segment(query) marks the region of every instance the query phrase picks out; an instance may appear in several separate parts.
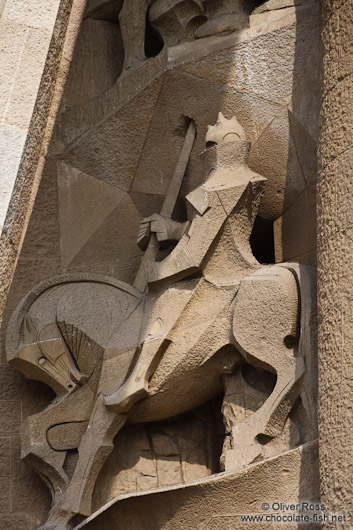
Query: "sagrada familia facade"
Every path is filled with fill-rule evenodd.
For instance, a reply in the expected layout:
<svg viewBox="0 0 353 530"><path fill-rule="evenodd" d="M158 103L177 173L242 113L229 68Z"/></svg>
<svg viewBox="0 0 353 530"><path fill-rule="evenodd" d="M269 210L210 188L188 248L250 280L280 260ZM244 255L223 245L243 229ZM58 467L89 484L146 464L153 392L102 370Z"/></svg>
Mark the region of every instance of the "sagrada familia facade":
<svg viewBox="0 0 353 530"><path fill-rule="evenodd" d="M0 353L0 528L6 530L320 530L353 529L353 2L345 0L0 0Z"/></svg>

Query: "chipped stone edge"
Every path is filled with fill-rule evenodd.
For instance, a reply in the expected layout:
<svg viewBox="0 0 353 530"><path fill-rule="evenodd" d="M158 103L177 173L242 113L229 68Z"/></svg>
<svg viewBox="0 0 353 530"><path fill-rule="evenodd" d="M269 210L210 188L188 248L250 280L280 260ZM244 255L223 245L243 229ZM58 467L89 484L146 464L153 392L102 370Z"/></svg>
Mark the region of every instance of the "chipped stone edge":
<svg viewBox="0 0 353 530"><path fill-rule="evenodd" d="M207 477L183 483L149 489L144 491L133 492L119 495L104 505L90 516L80 523L79 525L75 526L73 530L81 530L89 523L95 519L114 505L119 502L128 499L156 494L190 488L190 487L218 482L226 478L232 477L236 478L236 477L248 472L251 469L262 466L265 463L277 460L285 455L299 453L300 457L306 449L309 451L313 448L318 446L318 439L308 442L288 451L286 451L280 454L250 465L249 466L236 468L231 471L218 473Z"/></svg>

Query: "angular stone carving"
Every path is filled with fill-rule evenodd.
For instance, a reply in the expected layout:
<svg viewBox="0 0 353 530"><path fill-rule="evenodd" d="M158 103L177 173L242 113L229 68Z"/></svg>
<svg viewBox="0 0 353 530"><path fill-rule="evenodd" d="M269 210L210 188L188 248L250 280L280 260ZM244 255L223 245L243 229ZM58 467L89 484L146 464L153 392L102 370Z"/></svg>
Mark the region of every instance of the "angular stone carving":
<svg viewBox="0 0 353 530"><path fill-rule="evenodd" d="M146 60L145 50L146 20L159 35L165 47L170 47L185 42L217 34L226 34L249 26L249 7L246 0L124 0L118 16L125 52L124 71L134 68Z"/></svg>
<svg viewBox="0 0 353 530"><path fill-rule="evenodd" d="M205 37L217 34L225 34L248 27L249 27L249 6L247 0L203 0L205 5L208 21L196 30L195 35L198 38Z"/></svg>
<svg viewBox="0 0 353 530"><path fill-rule="evenodd" d="M205 8L202 0L156 0L151 7L149 14L149 20L151 24L161 35L167 47L172 46L184 41L194 40L196 29L208 19L205 16Z"/></svg>
<svg viewBox="0 0 353 530"><path fill-rule="evenodd" d="M253 255L249 241L265 181L263 177L251 171L247 164L250 146L244 131L235 118L227 121L220 112L217 124L209 129L206 138L207 149L201 155L204 165L204 182L186 197L188 217L183 224L170 219L193 141L194 127L190 122L182 151L162 211L142 221L138 241L141 247L147 249L134 288L114 279L89 274L69 275L53 278L36 286L20 304L12 316L7 335L7 353L9 362L28 377L40 380L52 387L58 397L46 410L26 420L22 434L22 457L35 468L47 482L53 494L53 507L43 530L60 530L69 528L69 521L75 514L90 515L92 494L99 471L113 447L113 439L125 423L159 422L191 410L224 392L222 375L227 389L223 409L228 434L222 457L226 470L247 465L281 450L284 442L269 450L266 446L283 435L285 439L289 413L301 393L303 402L310 410L310 398L303 382L305 371L304 356L310 353L310 322L311 308L309 268L291 264L260 265ZM269 392L256 395L252 403L253 413L239 417L231 403L229 387L239 382L238 371L245 361L258 369L272 372L276 379ZM176 246L162 259L158 255L159 245L171 243ZM161 438L154 437L152 441L162 455Z"/></svg>
<svg viewBox="0 0 353 530"><path fill-rule="evenodd" d="M148 6L151 2L151 0L125 0L119 14L119 22L124 44L125 51L124 70L127 70L137 65L146 59L144 50L145 44L145 37L146 17Z"/></svg>

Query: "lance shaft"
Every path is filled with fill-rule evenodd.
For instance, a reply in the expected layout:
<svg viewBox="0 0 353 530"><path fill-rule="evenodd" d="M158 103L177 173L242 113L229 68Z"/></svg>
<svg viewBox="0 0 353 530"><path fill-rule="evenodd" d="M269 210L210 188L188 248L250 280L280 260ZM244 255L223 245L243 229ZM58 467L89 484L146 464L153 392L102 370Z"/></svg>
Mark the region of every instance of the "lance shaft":
<svg viewBox="0 0 353 530"><path fill-rule="evenodd" d="M169 184L168 189L162 207L160 214L165 217L170 219L173 213L180 189L185 172L190 156L196 133L196 128L194 120L190 119L182 148L180 152L174 172ZM134 282L134 287L143 293L147 285L147 276L148 270L155 262L159 249L158 241L155 233L151 233L148 245L142 260Z"/></svg>

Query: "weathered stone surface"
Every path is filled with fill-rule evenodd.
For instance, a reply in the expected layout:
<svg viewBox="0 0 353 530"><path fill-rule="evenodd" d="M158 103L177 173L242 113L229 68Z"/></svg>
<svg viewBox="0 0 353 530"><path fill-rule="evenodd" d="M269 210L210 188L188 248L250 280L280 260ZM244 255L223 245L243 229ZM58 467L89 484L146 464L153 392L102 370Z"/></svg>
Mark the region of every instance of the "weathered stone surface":
<svg viewBox="0 0 353 530"><path fill-rule="evenodd" d="M346 413L352 407L352 395L349 375L352 371L352 274L351 259L352 255L351 196L352 179L351 170L353 135L351 124L352 63L349 26L352 12L351 2L329 0L323 2L322 24L323 44L323 83L318 150L319 173L318 178L318 306L319 428L320 465L322 500L331 507L332 511L345 513L348 521L352 516L352 463L348 448L352 438L351 415ZM323 527L330 530L336 527L334 523L327 522Z"/></svg>
<svg viewBox="0 0 353 530"><path fill-rule="evenodd" d="M0 473L1 477L10 477L11 465L11 437L0 437Z"/></svg>
<svg viewBox="0 0 353 530"><path fill-rule="evenodd" d="M255 14L278 9L282 9L286 7L300 5L313 2L313 0L268 0L264 2L260 5L261 6L256 7L254 11Z"/></svg>
<svg viewBox="0 0 353 530"><path fill-rule="evenodd" d="M304 190L288 209L286 209L283 215L274 222L274 239L276 263L290 261L316 266L316 218L315 214L316 208L316 190L315 186L310 186Z"/></svg>
<svg viewBox="0 0 353 530"><path fill-rule="evenodd" d="M65 270L81 249L99 228L123 199L126 194L117 188L64 163L60 163L58 169L58 182L60 217L61 255L62 265Z"/></svg>
<svg viewBox="0 0 353 530"><path fill-rule="evenodd" d="M353 106L351 86L352 80L350 76L337 83L328 93L322 102L320 122L321 126L321 140L318 147L320 169L324 169L326 165L351 147L351 138L353 134L352 118ZM323 123L327 123L327 126L323 127Z"/></svg>
<svg viewBox="0 0 353 530"><path fill-rule="evenodd" d="M2 19L5 23L8 22L20 24L25 20L28 26L42 28L40 27L49 28L53 27L58 9L58 2L55 0L50 0L46 3L46 7L44 10L40 4L33 6L30 0L12 0L6 2L2 15Z"/></svg>
<svg viewBox="0 0 353 530"><path fill-rule="evenodd" d="M306 183L302 167L298 158L298 152L293 135L287 110L281 110L274 118L253 146L250 155L249 163L251 168L255 171L261 171L263 175L267 178L266 191L259 212L265 218L274 220L282 214L302 193L306 187Z"/></svg>
<svg viewBox="0 0 353 530"><path fill-rule="evenodd" d="M239 121L243 123L249 140L254 142L272 119L278 108L277 106L256 98L251 99L248 95L237 92L233 88L218 84L206 79L199 79L190 75L174 71L167 74L164 79L159 99L155 111L153 123L148 133L145 144L132 186L132 192L147 193L152 193L156 196L164 195L175 164L182 141L183 127L183 116L193 116L198 128L198 132L182 188L182 194L185 195L199 185L203 177L203 169L199 157L199 153L204 150L204 139L208 124L215 122L218 113L217 109L222 108L227 119L236 114ZM170 116L171 123L164 135L160 138L160 131L167 116ZM207 98L199 98L199 91L207 94ZM215 102L215 107L208 104L209 99ZM149 175L148 181L145 174Z"/></svg>
<svg viewBox="0 0 353 530"><path fill-rule="evenodd" d="M20 528L24 530L32 530L35 524L39 524L40 520L36 519L29 515L16 513L12 513L7 515L0 515L0 524L5 528L11 530L16 530Z"/></svg>
<svg viewBox="0 0 353 530"><path fill-rule="evenodd" d="M217 435L212 434L212 419L189 421L176 425L126 429L122 438L118 434L111 468L107 462L110 483L103 485L104 471L96 482L104 462L113 449L113 440L128 419L131 423L154 422L169 419L201 406L221 392L221 375L233 372L243 358L260 367L269 367L277 373L277 382L252 416L241 419L224 408L230 439L224 446L224 461L226 470L249 465L259 458L267 458L299 443L301 439L287 420L301 389L300 380L304 373L304 355L310 357L311 301L306 274L290 263L283 267L260 266L251 253L249 239L259 206L265 179L247 167L250 148L245 131L235 118L227 119L220 112L216 124L208 128L205 141L208 148L202 153L203 183L186 196L188 220L182 224L171 220L181 182L193 147L196 125L190 120L176 165L178 169L170 180L160 213L142 221L138 238L142 242L146 230L153 234L137 274L149 287L148 295L114 279L87 273L71 273L44 281L33 289L15 311L8 327L7 349L9 361L28 377L49 384L59 399L40 414L27 417L22 429L24 459L48 479L53 496L53 507L43 528L64 528L75 515L89 515L92 510L92 493L96 506L118 494L154 487L163 487L205 477L217 468ZM114 239L123 241L124 255L134 255L135 243L122 219L137 233L139 221L138 211L127 193L60 161L58 171L62 256L66 256L65 245L74 250L65 265L94 264L96 251L101 260L112 261L116 253L111 254L109 245ZM172 253L157 261L158 247L151 253L156 242L175 241L176 245ZM176 111L176 135L181 139L185 122ZM78 452L75 468L70 469L67 450ZM297 350L299 303L303 333ZM176 104L191 105L190 109L184 107L184 116L195 108L191 98ZM257 439L268 435L272 440L264 449ZM73 234L71 228L84 220L84 228ZM250 300L252 309L250 329L247 309ZM312 439L310 428L304 426L308 438ZM307 398L311 400L310 388L306 384Z"/></svg>
<svg viewBox="0 0 353 530"><path fill-rule="evenodd" d="M16 400L13 401L3 400L0 403L0 408L2 420L2 434L5 436L15 436L19 434L19 432L21 421L21 417L20 402Z"/></svg>
<svg viewBox="0 0 353 530"><path fill-rule="evenodd" d="M66 90L61 105L61 112L66 112L69 108L82 103L86 100L99 96L112 87L122 71L123 58L123 54L118 52L122 45L121 35L118 24L103 20L95 20L91 18L86 18L81 25L80 32L76 46L75 53L71 67Z"/></svg>
<svg viewBox="0 0 353 530"><path fill-rule="evenodd" d="M149 128L152 116L159 92L161 82L157 81L133 99L119 111L109 118L102 124L97 126L81 138L65 158L67 163L88 174L124 190L128 190L132 182L140 156L140 150L144 143L146 134Z"/></svg>
<svg viewBox="0 0 353 530"><path fill-rule="evenodd" d="M11 512L15 514L24 514L32 516L32 525L28 528L32 528L39 524L44 517L50 505L50 496L46 487L36 473L22 462L20 460L21 440L17 437L12 437L11 442Z"/></svg>
<svg viewBox="0 0 353 530"><path fill-rule="evenodd" d="M218 530L239 528L246 530L250 524L241 521L240 514L263 514L261 504L265 498L271 504L281 497L284 502L297 502L303 497L314 502L319 499L317 475L313 470L317 469L317 447L315 443L291 451L262 463L255 464L245 471L239 471L205 479L199 482L179 488L165 488L159 491L153 490L146 495L141 494L129 497L117 497L114 503L109 504L102 510L77 527L76 530L87 529L111 530L128 525L133 530L155 530L156 519L159 521L159 528L166 530L181 530L187 527L213 528ZM264 523L251 523L251 527L260 530L268 530L269 522ZM310 530L318 530L318 525L309 525ZM274 472L277 481L271 480ZM283 529L289 525L283 524ZM147 519L145 513L150 514Z"/></svg>
<svg viewBox="0 0 353 530"><path fill-rule="evenodd" d="M92 267L96 264L115 263L116 274L120 268L117 260L122 261L121 267L124 267L123 262L130 263L130 267L134 270L134 262L137 261L141 254L133 237L138 230L140 216L135 206L128 195L115 188L111 196L115 195L117 191L121 194L116 202L117 204L108 216L104 218L100 225L79 250L69 264L68 268L72 269L84 266ZM114 247L112 247L112 241L116 241ZM113 274L121 279L121 275ZM133 282L133 278L131 278L131 283Z"/></svg>
<svg viewBox="0 0 353 530"><path fill-rule="evenodd" d="M27 306L21 306L14 342L19 341L25 375L47 381L60 395L63 387L67 397L46 408L55 395L39 383L25 381L0 364L1 403L16 403L14 416L4 433L4 459L0 463L0 480L7 485L7 448L10 430L18 437L21 420L23 458L49 479L55 494L54 507L44 528L62 530L74 514L88 514L119 494L129 495L131 507L146 489L162 488L158 494L150 493L150 518L125 511L117 524L158 529L173 527L241 528L243 523L229 512L229 505L249 511L276 484L276 494L289 500L289 485L299 500L309 489L302 483L309 478L317 485L317 474L305 472L305 457L299 451L279 468L276 460L266 460L266 473L240 480L230 498L222 494L221 478L204 479L221 469L219 459L224 438L220 405L224 391L220 375L231 378L250 362L258 371L262 389L270 370L277 371L277 384L262 392L248 384L226 393L223 411L228 431L224 450L227 469L254 461L250 449L259 435L262 445L260 457L265 459L316 438L314 308L308 283L311 269L302 264L314 264L315 221L314 198L318 100L318 27L317 4L279 9L272 0L250 18L250 28L234 34L211 36L191 42L196 28L230 31L233 13L222 12L234 2L209 2L181 1L170 7L179 23L190 19L190 3L211 22L199 17L170 39L189 40L146 59L143 45L145 16L140 15L136 41L127 35L132 16L120 15L125 47L130 39L131 48L125 51L125 69L121 76L123 50L117 19L122 2L94 1L88 7L50 152L17 267L5 317L5 323L23 295L30 293ZM18 439L14 448L10 494L0 501L0 526L34 530L47 517L49 498L31 470L27 476L20 465ZM248 241L256 214L275 222L276 261L298 261L300 265L262 266L253 258ZM227 119L236 114L252 144L250 168L267 177L267 185L247 167L248 142L241 136L240 160L231 149L237 130L207 139L221 143L202 155L207 125L215 121L219 110ZM163 204L182 148L189 118L196 123L197 133L174 211L163 217ZM142 297L144 318L124 297L116 296L117 279L131 285L141 273L148 279L148 293ZM337 206L350 195L344 180L330 180L338 199L331 205L322 200L319 208L330 207L340 221L349 222L349 209ZM145 218L141 225L162 248L153 258L147 250L139 268L142 254L136 243L141 218ZM38 35L46 33L47 23L40 17L30 32L34 43L28 50L27 64L38 56ZM343 172L349 179L350 159L344 153L326 166L327 172ZM329 295L324 303L336 323L340 311L348 322L351 318L348 302L331 306ZM0 101L9 102L12 69L8 60L0 89ZM19 106L9 116L18 126L28 118L27 109ZM213 413L188 412L215 397ZM349 45L338 68L345 80L350 63ZM350 28L350 8L342 5L341 28ZM152 499L165 494L171 497L158 513ZM334 365L347 380L351 373L348 353L342 367ZM36 284L65 270L66 274L46 284L45 293ZM198 480L196 497L180 484ZM67 75L71 61L64 50L63 78ZM331 236L320 249L334 250L336 243ZM336 221L332 218L321 230L331 234ZM245 345L239 335L241 327L252 340ZM341 231L345 245L351 245L351 234ZM33 105L34 84L28 83L28 96ZM99 273L112 276L104 288ZM267 277L255 282L256 270ZM279 288L281 276L287 277L286 286ZM211 483L212 495L202 498ZM299 465L306 476L299 482ZM55 368L45 371L50 359ZM13 519L4 518L10 508ZM340 256L348 264L349 254ZM306 373L301 370L305 355Z"/></svg>
<svg viewBox="0 0 353 530"><path fill-rule="evenodd" d="M232 49L228 49L210 55L206 58L184 66L183 69L194 75L224 84L228 84L239 90L262 97L267 100L280 104L290 96L295 85L302 75L307 59L307 50L317 43L318 35L318 19L316 15L306 18L302 24L287 26L265 35L261 35L248 43L242 43ZM246 73L251 72L251 77Z"/></svg>
<svg viewBox="0 0 353 530"><path fill-rule="evenodd" d="M48 49L51 36L50 30L43 28L34 28L30 27L27 32L26 40L21 55L21 59L17 66L17 75L14 80L14 84L8 101L4 123L22 130L28 129L36 100L37 95L46 58L46 54L42 51ZM41 60L37 59L42 55ZM58 4L55 0L54 4Z"/></svg>

